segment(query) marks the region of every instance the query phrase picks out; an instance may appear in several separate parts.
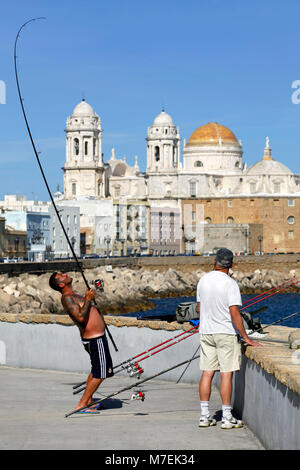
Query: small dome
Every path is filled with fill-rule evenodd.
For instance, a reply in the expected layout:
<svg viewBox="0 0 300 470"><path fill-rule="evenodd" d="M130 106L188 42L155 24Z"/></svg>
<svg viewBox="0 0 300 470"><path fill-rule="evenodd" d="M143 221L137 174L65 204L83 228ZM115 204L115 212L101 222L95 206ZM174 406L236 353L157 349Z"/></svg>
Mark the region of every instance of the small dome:
<svg viewBox="0 0 300 470"><path fill-rule="evenodd" d="M74 109L73 114L73 115L80 116L88 116L95 115L95 113L92 107L83 99L82 100L79 104L78 103Z"/></svg>
<svg viewBox="0 0 300 470"><path fill-rule="evenodd" d="M174 125L173 121L170 115L168 114L163 110L162 111L159 115L158 114L154 120L153 125L159 125L157 126L166 125Z"/></svg>
<svg viewBox="0 0 300 470"><path fill-rule="evenodd" d="M262 160L256 163L250 167L247 171L247 175L265 175L263 174L272 175L292 175L293 173L290 169L281 163L273 159L262 159Z"/></svg>
<svg viewBox="0 0 300 470"><path fill-rule="evenodd" d="M226 127L222 125L215 122L210 122L196 129L192 134L187 143L187 146L212 145L217 145L221 142L227 144L240 145L238 142L236 137L232 131Z"/></svg>
<svg viewBox="0 0 300 470"><path fill-rule="evenodd" d="M265 145L263 158L258 162L251 166L247 171L247 175L262 175L266 174L271 175L293 175L292 171L287 167L281 163L273 159L271 152L271 149L269 143L269 137L266 137L266 145Z"/></svg>

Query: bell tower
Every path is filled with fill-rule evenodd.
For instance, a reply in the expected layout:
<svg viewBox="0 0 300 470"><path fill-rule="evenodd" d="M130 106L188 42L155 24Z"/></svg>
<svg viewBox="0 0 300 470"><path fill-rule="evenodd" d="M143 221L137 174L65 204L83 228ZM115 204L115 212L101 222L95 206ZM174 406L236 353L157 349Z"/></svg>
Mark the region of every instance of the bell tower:
<svg viewBox="0 0 300 470"><path fill-rule="evenodd" d="M67 118L66 125L66 161L63 168L64 172L64 199L76 199L79 197L88 197L99 198L105 196L105 187L104 168L102 154L102 131L100 118L83 98L82 101L75 107L72 115Z"/></svg>
<svg viewBox="0 0 300 470"><path fill-rule="evenodd" d="M146 142L147 140L147 167L146 172L147 174L160 173L160 174L167 173L175 173L178 171L180 158L180 141L179 130L174 124L171 117L162 108L162 111L154 120L153 124L148 128Z"/></svg>

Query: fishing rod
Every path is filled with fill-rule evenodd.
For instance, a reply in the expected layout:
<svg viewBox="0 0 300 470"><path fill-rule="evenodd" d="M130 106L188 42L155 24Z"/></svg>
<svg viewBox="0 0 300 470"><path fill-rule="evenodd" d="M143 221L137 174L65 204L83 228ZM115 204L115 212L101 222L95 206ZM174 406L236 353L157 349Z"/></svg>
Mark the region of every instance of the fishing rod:
<svg viewBox="0 0 300 470"><path fill-rule="evenodd" d="M163 374L173 370L187 363L200 357L200 355L198 355L190 359L189 359L173 366L160 372L155 374L150 377L146 378L141 381L136 382L133 384L123 388L122 389L111 394L105 397L98 400L96 400L90 404L86 406L70 412L65 415L65 417L68 417L81 411L95 405L100 403L105 400L109 398L111 398L123 392L131 389L136 386L138 386L152 379L160 376Z"/></svg>
<svg viewBox="0 0 300 470"><path fill-rule="evenodd" d="M254 305L259 302L264 300L282 291L283 290L287 289L287 288L292 286L293 285L298 284L300 281L297 281L293 283L268 295L254 302L249 305L245 305L247 306L241 308L240 310L243 310L250 307L250 306ZM252 300L254 299L249 299ZM264 295L263 293L262 295ZM244 306L244 303L243 304Z"/></svg>
<svg viewBox="0 0 300 470"><path fill-rule="evenodd" d="M113 367L113 371L114 370L126 364L130 363L135 360L141 356L150 352L159 347L172 341L177 338L178 338L191 332L194 330L198 329L198 325L194 327L175 336L148 349L140 353L135 356L129 358ZM86 381L73 385L73 389L76 389L86 384Z"/></svg>
<svg viewBox="0 0 300 470"><path fill-rule="evenodd" d="M138 363L132 364L132 362L142 356L175 339L183 335L187 335L186 337L182 338L182 340L187 338L192 335L186 334L196 330L195 333L198 331L198 325L188 330L177 335L176 336L156 345L141 353L128 359L113 367L113 370L118 369L116 368L122 367L121 369L116 371L115 373L119 373L122 370L127 369L131 376L139 374L143 372ZM73 394L79 393L85 389L86 381L73 385L73 389L74 390ZM143 358L138 360L140 362L148 357L155 354L154 353ZM259 312L263 309L259 309L251 314L254 314ZM168 347L173 345L177 343L176 341L168 346ZM161 348L157 353L166 348ZM123 365L129 364L127 368ZM266 294L264 293L259 295L262 296ZM264 298L260 299L264 301ZM239 309L243 311L243 308ZM254 303L258 303L260 301Z"/></svg>
<svg viewBox="0 0 300 470"><path fill-rule="evenodd" d="M116 371L115 374L127 368L122 366L128 364L131 366L131 370L126 370L134 375L143 372L142 369L140 369L138 364L129 364L133 361L165 344L170 342L182 335L188 335L181 340L191 336L186 334L198 329L198 324L196 326L176 336L156 345L141 353L128 359L113 367L115 369L122 367L122 369ZM250 306L259 302L270 296L265 296L267 293L291 281L291 279L279 285L275 286L271 289L262 293L255 297L244 302L243 301L243 305L252 300L263 297L250 305ZM79 393L85 389L86 381L73 385L73 390L79 389L75 392L72 393L75 394ZM251 313L252 315L258 313L263 309L259 309ZM300 281L296 282L280 289L283 290ZM147 356L138 360L140 362L150 356ZM249 305L241 308L240 310L243 310L249 307ZM280 290L279 290L270 295L276 295ZM170 346L177 343L178 342L173 342ZM162 348L161 350L157 351L158 352L166 348ZM182 376L181 376L177 383L179 382Z"/></svg>
<svg viewBox="0 0 300 470"><path fill-rule="evenodd" d="M85 276L81 265L78 259L73 246L66 231L55 203L50 190L39 156L32 135L28 121L23 103L24 99L22 97L19 79L17 64L17 45L20 34L23 28L30 23L37 20L46 19L45 17L38 17L29 20L22 25L19 30L16 37L14 45L14 61L15 75L19 99L21 106L26 126L37 162L39 167L45 184L52 203L58 219L69 246L78 268L81 274L86 285L87 289L90 289L88 282ZM99 313L102 318L109 337L113 344L116 351L118 350L110 332L106 324L103 316L101 312L97 307ZM95 306L97 305L94 299Z"/></svg>
<svg viewBox="0 0 300 470"><path fill-rule="evenodd" d="M285 320L293 317L299 314L300 314L300 311L299 311L292 314L275 321L269 324L264 327L258 329L256 332L264 331L265 329L270 327L271 326L281 322Z"/></svg>
<svg viewBox="0 0 300 470"><path fill-rule="evenodd" d="M123 370L125 370L129 373L130 377L136 376L140 377L140 375L145 371L140 367L139 363L146 359L157 354L163 350L164 350L186 339L191 336L195 335L199 331L197 330L184 337L180 339L178 339L174 342L164 347L145 356L140 359L138 364L137 362L133 363L129 363L127 367L122 366L119 370L118 370L113 374L117 374ZM73 395L74 395L81 392L82 391L86 388L86 382L81 382L83 383L73 386L76 390L73 391ZM155 348L150 348L153 349Z"/></svg>
<svg viewBox="0 0 300 470"><path fill-rule="evenodd" d="M290 280L283 282L283 283L273 287L265 292L258 295L257 296L252 298L245 301L244 301L243 305L244 305L249 302L254 300L270 292L275 289L280 287L290 282L295 279L290 279ZM285 287L287 288L290 286Z"/></svg>

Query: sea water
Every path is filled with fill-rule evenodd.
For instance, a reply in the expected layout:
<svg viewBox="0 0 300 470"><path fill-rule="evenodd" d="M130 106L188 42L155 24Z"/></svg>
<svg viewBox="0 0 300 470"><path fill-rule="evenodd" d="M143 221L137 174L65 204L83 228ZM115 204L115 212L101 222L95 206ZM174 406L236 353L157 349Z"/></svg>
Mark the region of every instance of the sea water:
<svg viewBox="0 0 300 470"><path fill-rule="evenodd" d="M242 301L246 311L253 313L257 310L266 307L266 309L253 317L258 316L262 324L270 324L283 318L299 311L299 314L291 318L277 324L294 328L300 328L300 298L300 294L296 293L276 294L268 297L271 293L267 294L261 295L256 294L242 295ZM177 305L182 302L196 302L195 296L190 297L181 297L163 298L151 299L155 305L155 308L147 311L140 311L122 315L125 316L136 317L138 318L142 316L144 318L154 316L160 316L162 320L165 315L175 315ZM260 301L263 297L267 297L265 299Z"/></svg>

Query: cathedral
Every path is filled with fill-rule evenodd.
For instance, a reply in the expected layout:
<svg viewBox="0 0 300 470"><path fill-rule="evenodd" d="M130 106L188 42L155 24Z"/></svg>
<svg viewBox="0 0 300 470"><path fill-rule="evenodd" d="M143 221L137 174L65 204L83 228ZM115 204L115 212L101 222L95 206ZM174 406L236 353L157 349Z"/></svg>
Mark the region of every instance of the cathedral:
<svg viewBox="0 0 300 470"><path fill-rule="evenodd" d="M113 148L109 159L105 161L102 151L102 127L100 118L86 101L82 99L66 122L66 160L63 168L64 176L64 192L59 198L59 204L81 205L80 231L85 234L87 251L98 252L105 248L108 240L110 253L150 252L157 253L165 252L172 253L214 250L218 246L226 246L236 252L291 252L300 251L298 225L300 214L300 177L273 157L268 136L260 160L248 168L243 159L242 143L231 130L222 124L215 122L206 123L195 129L189 138L182 141L178 128L169 114L163 108L147 129L145 150L147 157L146 171L141 171L136 156L134 166L129 166L125 159L118 159ZM102 224L104 215L109 228L104 242ZM235 238L235 246L230 245Z"/></svg>

